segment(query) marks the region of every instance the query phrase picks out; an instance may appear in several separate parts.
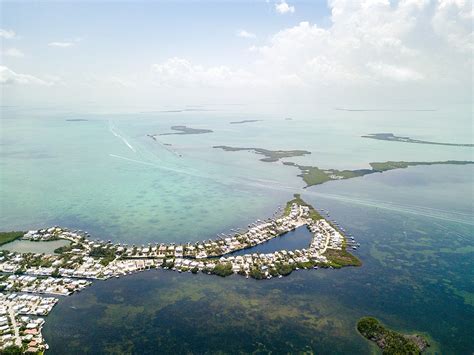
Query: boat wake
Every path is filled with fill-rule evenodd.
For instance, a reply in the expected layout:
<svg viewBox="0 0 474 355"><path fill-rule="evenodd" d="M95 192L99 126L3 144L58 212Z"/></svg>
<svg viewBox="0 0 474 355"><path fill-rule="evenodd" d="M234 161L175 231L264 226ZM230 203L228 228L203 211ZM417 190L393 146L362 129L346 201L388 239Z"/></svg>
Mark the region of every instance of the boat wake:
<svg viewBox="0 0 474 355"><path fill-rule="evenodd" d="M472 225L474 226L474 222L471 215L466 213L438 209L414 205L406 205L395 203L385 202L374 200L362 199L332 194L321 193L312 191L310 194L318 197L331 199L345 202L388 210L420 216L437 219L445 221L463 224Z"/></svg>
<svg viewBox="0 0 474 355"><path fill-rule="evenodd" d="M109 120L109 130L113 135L121 140L135 153L136 153L136 149L121 135L117 132L117 130L115 126L111 120Z"/></svg>

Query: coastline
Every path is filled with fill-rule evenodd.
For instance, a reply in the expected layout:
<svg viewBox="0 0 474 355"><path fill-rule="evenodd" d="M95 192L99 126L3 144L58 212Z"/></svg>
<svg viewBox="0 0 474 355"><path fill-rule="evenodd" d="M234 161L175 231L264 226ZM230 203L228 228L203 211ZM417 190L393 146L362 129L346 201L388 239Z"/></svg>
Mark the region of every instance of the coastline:
<svg viewBox="0 0 474 355"><path fill-rule="evenodd" d="M235 274L258 280L287 276L296 270L326 268L335 269L348 266L361 266L360 260L346 250L348 241L346 236L338 227L318 213L312 206L303 201L299 195L295 194L294 199L288 202L279 217L264 221L258 220L244 233L237 233L233 236L220 237L214 241L183 245L169 244L151 245L141 248L102 241L93 241L86 232L69 230L57 227L26 232L16 232L15 236L23 233L22 240L34 240L39 243L55 240L67 240L70 244L56 249L54 255L0 251L0 270L3 274L0 283L1 290L7 293L10 301L4 310L13 335L11 346L20 346L24 339L29 339L29 350L22 347L22 351L42 351L48 347L42 337L41 330L44 320L34 324L27 315L36 314L36 302L49 304L48 308L41 309L41 315L47 315L59 300L49 295L66 296L78 292L91 285L93 280L105 280L156 268L181 272L199 273L224 277ZM312 233L313 237L308 248L299 250L281 250L271 253L261 254L251 253L251 248L280 236L299 227L306 227ZM16 324L21 314L25 314L22 319L36 330L30 334ZM249 254L231 256L234 251L249 249ZM21 296L28 293L35 296ZM27 302L25 306L19 306L23 302ZM43 294L49 297L38 296Z"/></svg>

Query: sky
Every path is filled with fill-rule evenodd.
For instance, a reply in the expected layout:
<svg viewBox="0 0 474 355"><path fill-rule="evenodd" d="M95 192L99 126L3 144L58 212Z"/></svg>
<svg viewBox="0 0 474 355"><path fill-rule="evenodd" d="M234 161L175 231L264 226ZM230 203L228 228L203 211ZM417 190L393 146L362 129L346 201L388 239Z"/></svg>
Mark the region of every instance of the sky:
<svg viewBox="0 0 474 355"><path fill-rule="evenodd" d="M56 2L0 1L0 82L2 105L60 104L78 106L88 102L98 102L109 105L127 102L139 105L176 105L210 103L294 102L299 103L323 102L343 105L358 103L370 106L407 103L431 106L443 103L472 103L473 37L473 2L468 0L325 0L184 1L84 1Z"/></svg>

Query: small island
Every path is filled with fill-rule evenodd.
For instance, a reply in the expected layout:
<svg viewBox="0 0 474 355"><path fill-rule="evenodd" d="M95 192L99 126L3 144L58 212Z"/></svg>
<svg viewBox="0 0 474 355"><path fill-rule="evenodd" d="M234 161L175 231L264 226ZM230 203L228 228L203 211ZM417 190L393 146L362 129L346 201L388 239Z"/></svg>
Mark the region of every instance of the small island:
<svg viewBox="0 0 474 355"><path fill-rule="evenodd" d="M474 144L449 143L438 142L430 141L419 140L408 137L397 136L392 133L374 133L376 134L371 134L360 136L363 138L367 138L394 142L413 143L420 144L441 145L446 146L469 147L474 147Z"/></svg>
<svg viewBox="0 0 474 355"><path fill-rule="evenodd" d="M158 134L161 136L168 135L180 135L199 134L212 133L213 131L214 130L207 129L203 129L191 128L184 125L175 125L177 126L172 126L171 129L178 132L172 132ZM155 135L148 135L151 136L157 136Z"/></svg>
<svg viewBox="0 0 474 355"><path fill-rule="evenodd" d="M426 348L430 346L426 339L420 335L415 334L411 335L402 334L389 329L380 323L376 318L368 317L362 317L357 324L357 329L361 335L371 341L375 342L382 350L384 354L421 354Z"/></svg>
<svg viewBox="0 0 474 355"><path fill-rule="evenodd" d="M252 120L248 120L234 121L230 122L230 124L238 124L251 123L263 121L264 120L253 119Z"/></svg>
<svg viewBox="0 0 474 355"><path fill-rule="evenodd" d="M419 162L392 161L380 162L373 162L369 163L371 169L341 170L329 168L324 169L314 166L299 165L293 162L284 161L282 165L297 167L300 171L299 177L303 179L306 184L305 188L325 183L329 181L349 179L375 173L380 173L391 170L407 168L411 166L446 165L463 165L474 164L474 161L466 161L449 160L445 161ZM305 150L271 150L260 148L249 148L225 146L215 146L212 148L218 148L228 152L243 151L251 152L265 156L259 161L268 162L276 162L281 159L307 155L312 153Z"/></svg>
<svg viewBox="0 0 474 355"><path fill-rule="evenodd" d="M71 119L66 119L66 121L73 122L83 122L88 121L88 119L78 118L75 118Z"/></svg>
<svg viewBox="0 0 474 355"><path fill-rule="evenodd" d="M222 146L215 146L212 148L216 148L231 152L240 151L250 151L260 155L264 155L265 157L259 160L265 162L274 162L278 161L283 158L287 158L301 156L311 154L311 152L304 150L271 150L260 148L246 148L225 146L221 145Z"/></svg>
<svg viewBox="0 0 474 355"><path fill-rule="evenodd" d="M323 169L316 167L299 165L292 162L284 162L283 165L293 166L297 167L301 172L298 176L302 178L306 184L305 188L325 183L326 182L334 180L338 180L349 179L375 173L380 173L391 170L407 168L411 166L445 165L463 165L474 164L474 161L457 161L449 160L447 161L419 162L389 161L385 162L375 162L369 163L371 169L344 170L332 169Z"/></svg>

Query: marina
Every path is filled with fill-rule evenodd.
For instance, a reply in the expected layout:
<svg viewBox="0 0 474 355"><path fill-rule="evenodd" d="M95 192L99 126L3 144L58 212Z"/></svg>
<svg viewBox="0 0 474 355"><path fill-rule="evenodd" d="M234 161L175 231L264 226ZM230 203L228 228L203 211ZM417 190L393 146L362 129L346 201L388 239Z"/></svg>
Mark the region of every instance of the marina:
<svg viewBox="0 0 474 355"><path fill-rule="evenodd" d="M159 268L180 272L201 273L223 277L235 274L259 280L276 277L281 278L299 269L338 268L345 266L360 266L360 261L345 249L352 245L335 223L325 219L312 207L295 195L294 200L288 202L285 208L268 220L257 220L249 225L247 230L231 229L232 234L219 234L216 239L193 243L177 244L152 243L140 246L91 239L88 232L57 227L27 231L21 238L10 243L54 244L57 248L47 253L18 252L6 249L0 251L0 288L5 294L1 295L0 323L0 346L4 349L13 345L19 346L27 342L30 353L49 348L40 334L44 319L31 320L24 315L47 315L58 300L52 296L67 296L80 291L91 285L93 279L104 280L142 271Z"/></svg>

